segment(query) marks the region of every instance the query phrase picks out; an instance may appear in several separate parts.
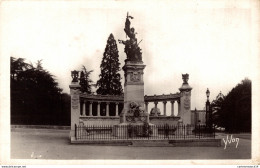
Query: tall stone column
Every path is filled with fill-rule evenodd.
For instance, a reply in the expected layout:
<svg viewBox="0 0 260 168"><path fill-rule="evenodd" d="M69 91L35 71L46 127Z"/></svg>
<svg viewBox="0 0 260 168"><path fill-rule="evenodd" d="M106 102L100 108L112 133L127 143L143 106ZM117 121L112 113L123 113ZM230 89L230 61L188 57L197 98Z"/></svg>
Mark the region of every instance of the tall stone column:
<svg viewBox="0 0 260 168"><path fill-rule="evenodd" d="M142 108L144 108L144 103L145 105L144 98L144 86L143 75L144 75L143 71L145 67L145 66L141 60L135 61L126 60L125 63L125 64L122 69L124 70L125 81L124 84L124 108L121 114L119 115L121 116L120 123L126 122L125 117L126 114L127 116L130 109L130 106L129 106L131 102L136 102ZM146 114L147 117L150 117L148 116L150 115Z"/></svg>
<svg viewBox="0 0 260 168"><path fill-rule="evenodd" d="M71 123L70 138L71 140L75 140L76 135L75 132L75 125L79 125L80 109L80 86L78 80L78 71L73 71L72 70L71 75L73 79L70 85L69 84L71 99Z"/></svg>
<svg viewBox="0 0 260 168"><path fill-rule="evenodd" d="M180 100L177 101L178 109L178 113L177 117L180 117L181 111L180 104Z"/></svg>
<svg viewBox="0 0 260 168"><path fill-rule="evenodd" d="M164 101L163 104L164 104L163 108L164 116L166 116L166 105L167 101Z"/></svg>
<svg viewBox="0 0 260 168"><path fill-rule="evenodd" d="M85 116L86 116L86 100L83 100L82 111L82 115Z"/></svg>
<svg viewBox="0 0 260 168"><path fill-rule="evenodd" d="M154 108L155 112L155 116L158 116L157 111L157 106L158 102L154 102L155 106L155 110Z"/></svg>
<svg viewBox="0 0 260 168"><path fill-rule="evenodd" d="M171 101L171 116L174 116L174 105L175 101Z"/></svg>
<svg viewBox="0 0 260 168"><path fill-rule="evenodd" d="M109 116L109 102L106 102L106 116Z"/></svg>
<svg viewBox="0 0 260 168"><path fill-rule="evenodd" d="M119 103L118 102L114 103L116 104L116 116L120 115L118 113L118 107Z"/></svg>
<svg viewBox="0 0 260 168"><path fill-rule="evenodd" d="M158 102L154 102L155 106L156 109L157 107Z"/></svg>
<svg viewBox="0 0 260 168"><path fill-rule="evenodd" d="M179 115L181 118L183 122L183 124L188 125L186 124L191 124L191 108L190 110L191 102L191 92L192 88L188 85L189 74L182 74L183 83L181 87L182 88L179 88L181 96L180 99L180 108Z"/></svg>
<svg viewBox="0 0 260 168"><path fill-rule="evenodd" d="M101 102L97 102L97 116L100 116L100 106Z"/></svg>
<svg viewBox="0 0 260 168"><path fill-rule="evenodd" d="M149 113L148 112L148 106L149 102L145 102L145 112Z"/></svg>
<svg viewBox="0 0 260 168"><path fill-rule="evenodd" d="M89 103L89 116L93 116L92 111L92 106L93 102L91 100Z"/></svg>
<svg viewBox="0 0 260 168"><path fill-rule="evenodd" d="M124 72L124 80L125 78L124 87L124 108L120 115L120 123L118 126L133 124L135 125L141 122L147 122L151 125L149 122L149 113L143 112L145 103L144 100L144 77L143 79L145 65L143 63L141 50L137 43L134 43L138 40L134 36L130 36L126 31L128 28L126 24L125 31L130 39L125 41L119 40L119 43L123 43L125 46L125 51L126 55L125 64L122 68ZM115 127L113 131L116 136L128 135L129 131L126 127ZM138 123L132 123L131 117L135 119L134 120L138 119ZM132 110L135 110L135 114L139 114L133 116ZM126 23L131 23L130 22L127 16ZM135 34L133 28L131 28L133 34Z"/></svg>

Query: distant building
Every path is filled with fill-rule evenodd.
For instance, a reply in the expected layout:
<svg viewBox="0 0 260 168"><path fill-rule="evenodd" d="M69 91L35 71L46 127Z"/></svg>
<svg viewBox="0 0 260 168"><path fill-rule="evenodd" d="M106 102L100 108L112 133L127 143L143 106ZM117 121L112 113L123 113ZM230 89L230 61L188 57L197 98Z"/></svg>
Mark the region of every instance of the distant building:
<svg viewBox="0 0 260 168"><path fill-rule="evenodd" d="M205 109L201 110L197 110L195 107L195 110L191 110L191 123L192 125L196 125L200 124L201 125L205 125L206 123L206 111Z"/></svg>

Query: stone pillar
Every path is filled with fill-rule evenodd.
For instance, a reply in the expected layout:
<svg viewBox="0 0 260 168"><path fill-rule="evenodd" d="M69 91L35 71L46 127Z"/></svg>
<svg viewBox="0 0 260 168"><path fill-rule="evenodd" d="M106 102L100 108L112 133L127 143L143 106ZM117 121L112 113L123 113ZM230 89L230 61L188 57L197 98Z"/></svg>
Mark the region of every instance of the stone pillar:
<svg viewBox="0 0 260 168"><path fill-rule="evenodd" d="M118 107L119 103L118 102L114 103L116 104L116 116L119 116L118 111Z"/></svg>
<svg viewBox="0 0 260 168"><path fill-rule="evenodd" d="M149 113L148 112L148 106L149 102L145 102L145 112Z"/></svg>
<svg viewBox="0 0 260 168"><path fill-rule="evenodd" d="M157 107L158 102L154 102L155 106L156 109Z"/></svg>
<svg viewBox="0 0 260 168"><path fill-rule="evenodd" d="M83 100L82 113L83 116L86 116L86 100Z"/></svg>
<svg viewBox="0 0 260 168"><path fill-rule="evenodd" d="M167 101L164 101L163 104L164 104L163 108L164 116L166 116L166 105Z"/></svg>
<svg viewBox="0 0 260 168"><path fill-rule="evenodd" d="M157 106L158 102L154 102L155 106L155 116L158 116L157 111Z"/></svg>
<svg viewBox="0 0 260 168"><path fill-rule="evenodd" d="M124 70L125 83L124 84L124 108L120 116L123 119L120 119L120 123L125 122L124 117L124 115L128 115L129 109L130 111L130 106L129 106L131 102L135 102L139 104L141 106L140 107L144 108L144 103L145 105L144 98L144 86L143 75L143 71L145 68L145 66L141 60L135 61L126 60L125 63L125 64L122 69Z"/></svg>
<svg viewBox="0 0 260 168"><path fill-rule="evenodd" d="M89 103L89 116L93 116L92 111L92 106L93 102L91 100Z"/></svg>
<svg viewBox="0 0 260 168"><path fill-rule="evenodd" d="M171 101L171 116L174 116L174 105L175 101Z"/></svg>
<svg viewBox="0 0 260 168"><path fill-rule="evenodd" d="M176 116L180 117L180 112L181 114L180 110L181 112L180 104L180 100L177 101L178 109L178 115Z"/></svg>
<svg viewBox="0 0 260 168"><path fill-rule="evenodd" d="M106 116L109 116L109 102L106 102Z"/></svg>
<svg viewBox="0 0 260 168"><path fill-rule="evenodd" d="M100 106L101 102L97 102L97 106L98 104L97 109L97 116L100 116Z"/></svg>
<svg viewBox="0 0 260 168"><path fill-rule="evenodd" d="M186 125L188 124L189 126L191 123L191 108L190 110L191 104L191 92L192 88L189 86L188 82L189 78L189 74L182 74L183 83L181 87L179 88L180 92L180 110L178 114L181 118L183 120L183 124Z"/></svg>
<svg viewBox="0 0 260 168"><path fill-rule="evenodd" d="M79 98L80 92L80 86L76 75L79 73L74 73L78 71L72 71L74 72L73 77L73 81L72 81L70 86L69 84L71 99L71 123L70 138L71 140L75 140L75 125L79 125L80 109L80 96Z"/></svg>

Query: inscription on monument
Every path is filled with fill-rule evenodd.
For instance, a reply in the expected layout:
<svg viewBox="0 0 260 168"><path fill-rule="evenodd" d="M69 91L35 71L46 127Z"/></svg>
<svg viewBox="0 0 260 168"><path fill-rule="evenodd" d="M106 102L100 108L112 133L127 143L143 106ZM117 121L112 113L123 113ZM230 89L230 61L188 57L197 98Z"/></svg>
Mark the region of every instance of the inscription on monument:
<svg viewBox="0 0 260 168"><path fill-rule="evenodd" d="M79 106L79 96L75 95L72 95L71 102L72 108L74 109L78 109L79 108L78 104Z"/></svg>
<svg viewBox="0 0 260 168"><path fill-rule="evenodd" d="M184 108L188 110L190 107L190 103L189 92L185 92L184 95L185 96L184 101Z"/></svg>

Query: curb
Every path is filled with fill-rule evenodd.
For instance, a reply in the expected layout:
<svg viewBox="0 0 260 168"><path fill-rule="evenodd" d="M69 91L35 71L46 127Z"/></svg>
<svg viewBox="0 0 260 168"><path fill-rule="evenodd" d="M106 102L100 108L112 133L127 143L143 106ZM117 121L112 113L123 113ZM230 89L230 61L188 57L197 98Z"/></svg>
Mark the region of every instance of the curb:
<svg viewBox="0 0 260 168"><path fill-rule="evenodd" d="M116 146L123 146L142 147L220 147L221 145L221 139L206 139L186 140L77 140L73 137L72 139L71 137L71 144L77 144L96 145Z"/></svg>
<svg viewBox="0 0 260 168"><path fill-rule="evenodd" d="M70 126L61 126L45 125L11 125L11 129L19 128L23 128L38 129L57 129L66 130L70 130Z"/></svg>

